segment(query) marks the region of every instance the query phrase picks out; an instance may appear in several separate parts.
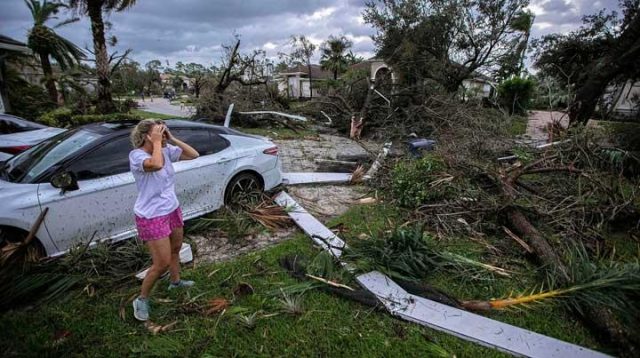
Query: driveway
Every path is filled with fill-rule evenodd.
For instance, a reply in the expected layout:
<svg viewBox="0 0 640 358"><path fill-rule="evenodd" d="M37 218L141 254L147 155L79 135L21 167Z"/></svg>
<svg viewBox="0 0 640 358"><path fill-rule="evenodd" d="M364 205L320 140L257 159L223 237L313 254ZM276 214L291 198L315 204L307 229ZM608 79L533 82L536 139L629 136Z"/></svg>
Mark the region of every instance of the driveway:
<svg viewBox="0 0 640 358"><path fill-rule="evenodd" d="M338 154L360 155L368 153L360 144L345 137L320 134L316 140L306 139L273 140L278 145L284 172L313 172L319 169L314 159L336 159ZM195 257L196 263L218 262L231 259L239 255L260 250L291 238L297 229L293 227L285 230L279 230L274 232L266 231L239 239L231 240L223 233L217 230L196 235L187 235L196 252ZM333 218L342 214L354 205L354 201L365 196L371 196L369 187L361 185L319 185L310 184L290 186L287 189L288 193L311 213L324 223ZM367 149L377 151L380 146L374 143L366 143Z"/></svg>
<svg viewBox="0 0 640 358"><path fill-rule="evenodd" d="M165 98L159 97L155 97L151 98L147 97L146 96L145 101L137 101L139 109L149 112L157 113L171 116L182 117L192 117L195 113L195 108L191 106L185 106L175 105L171 104L169 100Z"/></svg>
<svg viewBox="0 0 640 358"><path fill-rule="evenodd" d="M556 111L531 111L528 118L526 132L526 136L531 139L534 144L542 144L547 143L549 137L547 129L547 126L555 121L559 122L564 128L568 127L569 121L568 113Z"/></svg>

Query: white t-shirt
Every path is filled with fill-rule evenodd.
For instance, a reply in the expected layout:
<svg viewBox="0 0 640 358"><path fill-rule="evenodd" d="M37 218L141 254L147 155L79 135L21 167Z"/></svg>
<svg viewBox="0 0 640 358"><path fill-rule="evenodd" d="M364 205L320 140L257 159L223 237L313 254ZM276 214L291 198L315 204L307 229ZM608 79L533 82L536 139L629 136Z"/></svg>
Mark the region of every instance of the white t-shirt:
<svg viewBox="0 0 640 358"><path fill-rule="evenodd" d="M134 210L135 214L140 217L149 219L169 214L179 207L179 203L175 191L175 174L172 162L178 161L182 152L181 148L168 144L162 150L164 158L164 165L162 169L151 172L145 172L143 166L144 161L152 156L141 149L134 149L129 153L130 169L134 177L138 191L137 199L135 203Z"/></svg>

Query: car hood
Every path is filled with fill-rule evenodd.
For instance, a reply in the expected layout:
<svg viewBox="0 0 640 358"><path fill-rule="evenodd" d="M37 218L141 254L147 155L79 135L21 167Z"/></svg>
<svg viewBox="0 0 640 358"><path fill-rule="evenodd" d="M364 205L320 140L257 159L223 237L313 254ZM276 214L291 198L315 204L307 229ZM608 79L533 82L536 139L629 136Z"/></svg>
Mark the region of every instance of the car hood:
<svg viewBox="0 0 640 358"><path fill-rule="evenodd" d="M29 145L30 146L37 144L44 140L54 136L62 132L66 131L66 129L56 128L51 127L49 128L39 129L35 130L4 135L0 135L0 146L4 147Z"/></svg>

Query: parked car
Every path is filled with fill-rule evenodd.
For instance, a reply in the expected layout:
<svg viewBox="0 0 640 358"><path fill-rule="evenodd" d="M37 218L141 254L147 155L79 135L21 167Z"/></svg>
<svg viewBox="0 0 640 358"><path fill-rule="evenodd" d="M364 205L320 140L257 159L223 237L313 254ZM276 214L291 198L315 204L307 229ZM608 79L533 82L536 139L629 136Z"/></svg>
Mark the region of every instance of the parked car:
<svg viewBox="0 0 640 358"><path fill-rule="evenodd" d="M95 241L118 241L136 236L133 209L137 194L135 183L129 168L128 154L133 149L128 137L136 121L123 121L92 124L69 130L39 144L12 158L0 168L0 241L22 240L42 211L49 208L43 223L36 233L37 244L45 256L60 256L74 246L91 239ZM278 148L266 138L248 135L232 129L213 125L182 120L167 120L166 124L174 135L193 146L201 155L194 160L173 163L176 173L176 188L185 220L214 211L247 191L272 189L282 182Z"/></svg>
<svg viewBox="0 0 640 358"><path fill-rule="evenodd" d="M39 143L64 131L65 129L50 127L41 124L28 121L22 118L6 114L0 114L0 162L4 162L14 155L19 153Z"/></svg>

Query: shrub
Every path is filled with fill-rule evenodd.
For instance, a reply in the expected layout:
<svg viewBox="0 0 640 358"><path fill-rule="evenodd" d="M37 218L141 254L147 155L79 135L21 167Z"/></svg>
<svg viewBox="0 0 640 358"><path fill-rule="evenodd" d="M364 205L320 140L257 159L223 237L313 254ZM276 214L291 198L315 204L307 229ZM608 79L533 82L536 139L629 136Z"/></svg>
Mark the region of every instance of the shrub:
<svg viewBox="0 0 640 358"><path fill-rule="evenodd" d="M418 160L401 162L392 170L392 190L394 197L398 201L401 206L410 207L416 207L431 201L435 201L445 199L450 197L457 192L451 184L450 176L445 171L447 167L441 159L432 154L428 154Z"/></svg>
<svg viewBox="0 0 640 358"><path fill-rule="evenodd" d="M39 117L38 122L53 127L66 127L71 126L73 113L72 109L67 107L62 107L51 110L45 113Z"/></svg>
<svg viewBox="0 0 640 358"><path fill-rule="evenodd" d="M17 71L9 67L6 74L7 95L10 106L9 113L26 119L33 120L39 117L44 113L56 107L55 103L51 101L47 93L43 87L31 84L21 78Z"/></svg>
<svg viewBox="0 0 640 358"><path fill-rule="evenodd" d="M524 114L531 104L535 91L536 82L532 79L528 78L523 78L516 77L503 81L498 87L498 94L501 105L508 108L509 114Z"/></svg>
<svg viewBox="0 0 640 358"><path fill-rule="evenodd" d="M71 122L73 126L78 126L90 123L101 122L106 122L122 120L140 120L143 118L141 116L129 113L114 113L112 114L105 114L107 115L99 114L75 115L71 117Z"/></svg>

